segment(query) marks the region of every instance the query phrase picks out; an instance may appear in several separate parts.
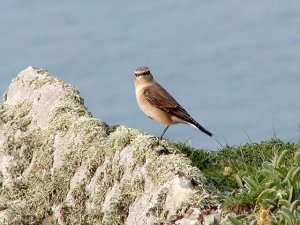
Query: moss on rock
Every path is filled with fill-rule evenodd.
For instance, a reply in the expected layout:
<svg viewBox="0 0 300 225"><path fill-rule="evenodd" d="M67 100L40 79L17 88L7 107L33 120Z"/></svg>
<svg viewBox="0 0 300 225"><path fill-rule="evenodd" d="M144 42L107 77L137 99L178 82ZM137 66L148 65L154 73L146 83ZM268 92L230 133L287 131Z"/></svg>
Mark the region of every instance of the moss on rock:
<svg viewBox="0 0 300 225"><path fill-rule="evenodd" d="M171 144L164 140L163 145L172 154L158 155L157 150L153 145L153 138L136 130L121 126L117 126L112 129L102 121L92 117L91 113L87 110L79 93L74 87L52 76L45 70L30 67L20 73L10 86L0 107L0 118L3 128L3 136L0 144L0 224L138 224L173 223L178 217L182 218L190 206L211 209L218 205L216 198L208 189L205 179L197 168L191 166L191 162ZM178 181L180 188L186 190L187 195L173 200L175 193L172 186L174 181ZM182 180L188 180L194 187L180 186ZM21 89L23 93L15 92Z"/></svg>

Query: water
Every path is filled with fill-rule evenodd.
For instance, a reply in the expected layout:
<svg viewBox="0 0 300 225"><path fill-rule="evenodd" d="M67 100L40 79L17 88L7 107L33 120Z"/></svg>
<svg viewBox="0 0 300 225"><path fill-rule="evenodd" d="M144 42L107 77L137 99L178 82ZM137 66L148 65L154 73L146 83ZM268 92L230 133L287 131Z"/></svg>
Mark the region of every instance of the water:
<svg viewBox="0 0 300 225"><path fill-rule="evenodd" d="M136 67L143 65L149 66L154 76L190 113L201 124L216 135L222 142L226 141L232 145L251 141L256 142L276 136L289 141L299 141L300 83L300 1L233 1L163 1L159 2L123 1L90 1L84 3L67 1L11 1L0 1L0 94L4 92L13 77L20 71L30 65L47 69L51 73L76 86L85 100L86 105L93 114L111 125L118 124L140 129L150 134L159 135L163 129L161 125L148 119L139 109L136 104L133 86L133 73ZM184 142L191 138L191 142L194 147L214 150L220 148L213 139L184 124L169 128L165 137L177 142Z"/></svg>

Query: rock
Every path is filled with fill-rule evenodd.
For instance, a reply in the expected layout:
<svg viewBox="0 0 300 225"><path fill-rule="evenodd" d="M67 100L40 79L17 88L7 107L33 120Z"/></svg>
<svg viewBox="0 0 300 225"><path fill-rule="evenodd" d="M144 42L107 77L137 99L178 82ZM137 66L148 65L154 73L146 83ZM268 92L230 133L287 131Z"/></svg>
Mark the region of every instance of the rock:
<svg viewBox="0 0 300 225"><path fill-rule="evenodd" d="M119 126L112 129L105 122L92 117L91 113L86 109L78 91L72 86L52 76L45 70L29 67L24 70L13 80L4 96L4 101L0 106L0 224L132 224L219 224L217 210L219 204L213 192L213 188L206 183L205 179L197 168L191 166L191 162L170 143L164 141L162 146L153 147L153 137L146 135L135 129ZM170 154L157 154L161 148L166 148Z"/></svg>

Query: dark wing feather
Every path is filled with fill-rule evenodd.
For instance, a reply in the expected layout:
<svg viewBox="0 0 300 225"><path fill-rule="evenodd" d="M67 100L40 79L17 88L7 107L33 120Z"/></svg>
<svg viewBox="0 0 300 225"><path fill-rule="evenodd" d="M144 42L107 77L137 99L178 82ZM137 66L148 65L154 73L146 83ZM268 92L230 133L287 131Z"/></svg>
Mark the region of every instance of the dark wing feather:
<svg viewBox="0 0 300 225"><path fill-rule="evenodd" d="M188 122L190 121L191 117L188 113L171 95L161 86L157 83L156 85L160 86L154 90L154 86L150 86L144 90L144 95L148 102L152 105L185 121Z"/></svg>
<svg viewBox="0 0 300 225"><path fill-rule="evenodd" d="M155 84L160 88L155 88L153 85L148 87L144 89L144 95L148 102L152 105L184 121L185 121L194 125L203 132L212 137L212 133L208 131L201 125L192 118L189 114L172 96L161 86L157 83Z"/></svg>

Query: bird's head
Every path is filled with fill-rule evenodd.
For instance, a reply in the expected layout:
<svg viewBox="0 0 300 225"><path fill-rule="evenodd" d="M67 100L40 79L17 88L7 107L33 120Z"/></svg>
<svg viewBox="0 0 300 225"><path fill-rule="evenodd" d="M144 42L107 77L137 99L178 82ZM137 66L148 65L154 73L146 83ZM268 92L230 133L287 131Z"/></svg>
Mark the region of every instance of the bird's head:
<svg viewBox="0 0 300 225"><path fill-rule="evenodd" d="M138 67L135 71L135 82L139 83L152 82L153 82L153 77L151 73L149 68L147 67Z"/></svg>

